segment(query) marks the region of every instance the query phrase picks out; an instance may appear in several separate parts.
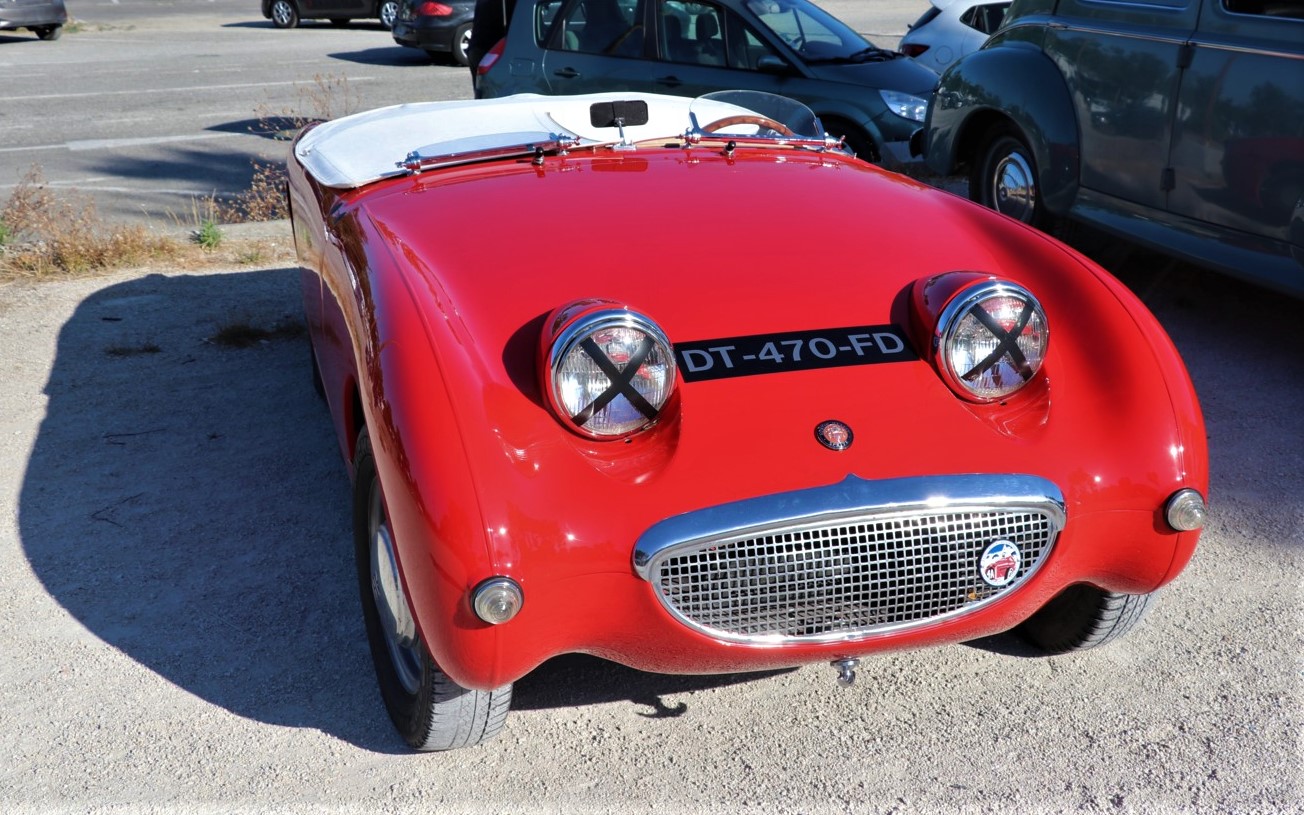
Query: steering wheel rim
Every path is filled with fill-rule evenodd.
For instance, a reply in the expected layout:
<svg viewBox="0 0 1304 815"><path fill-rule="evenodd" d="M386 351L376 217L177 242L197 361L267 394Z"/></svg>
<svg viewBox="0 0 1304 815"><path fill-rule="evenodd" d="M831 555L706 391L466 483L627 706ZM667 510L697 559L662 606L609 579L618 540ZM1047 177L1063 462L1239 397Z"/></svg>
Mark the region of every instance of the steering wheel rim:
<svg viewBox="0 0 1304 815"><path fill-rule="evenodd" d="M764 116L753 114L740 114L719 119L705 125L702 130L708 133L714 133L727 127L742 124L752 124L760 127L764 127L774 131L785 137L794 137L795 133L789 127L778 121Z"/></svg>

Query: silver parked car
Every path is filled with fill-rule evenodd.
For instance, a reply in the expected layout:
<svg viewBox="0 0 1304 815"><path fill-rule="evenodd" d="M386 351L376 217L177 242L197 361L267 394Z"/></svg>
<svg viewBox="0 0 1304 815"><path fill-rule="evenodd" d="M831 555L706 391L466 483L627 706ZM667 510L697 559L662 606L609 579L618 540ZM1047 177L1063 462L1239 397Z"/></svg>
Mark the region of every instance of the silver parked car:
<svg viewBox="0 0 1304 815"><path fill-rule="evenodd" d="M940 73L964 55L977 50L1000 25L1012 0L930 0L932 6L913 23L899 45L899 51Z"/></svg>
<svg viewBox="0 0 1304 815"><path fill-rule="evenodd" d="M40 40L56 40L61 36L63 27L68 18L64 0L0 0L0 31L23 29L31 30Z"/></svg>

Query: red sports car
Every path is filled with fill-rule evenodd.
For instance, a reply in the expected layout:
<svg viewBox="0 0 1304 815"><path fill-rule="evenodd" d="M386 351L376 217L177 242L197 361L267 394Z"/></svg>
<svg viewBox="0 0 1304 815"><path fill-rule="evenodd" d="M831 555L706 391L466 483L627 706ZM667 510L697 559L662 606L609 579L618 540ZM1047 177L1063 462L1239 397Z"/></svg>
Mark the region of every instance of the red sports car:
<svg viewBox="0 0 1304 815"><path fill-rule="evenodd" d="M307 129L294 144L289 189L316 375L353 477L354 535L363 608L381 691L393 721L413 748L446 749L477 744L503 727L513 682L552 656L580 651L653 672L716 674L830 662L847 685L859 658L881 651L955 643L1014 629L1050 653L1094 646L1122 634L1191 557L1205 516L1207 452L1200 408L1178 353L1146 307L1105 271L1042 233L958 197L851 158L802 105L762 93L724 93L698 99L627 93L415 104L363 113Z"/></svg>

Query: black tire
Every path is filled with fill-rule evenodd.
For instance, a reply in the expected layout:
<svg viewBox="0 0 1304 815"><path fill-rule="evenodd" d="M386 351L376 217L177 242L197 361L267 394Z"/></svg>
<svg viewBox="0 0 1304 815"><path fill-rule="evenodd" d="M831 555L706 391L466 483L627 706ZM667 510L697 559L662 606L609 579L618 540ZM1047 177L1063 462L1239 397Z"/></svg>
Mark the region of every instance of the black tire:
<svg viewBox="0 0 1304 815"><path fill-rule="evenodd" d="M269 9L270 17L275 27L283 29L297 28L300 22L300 16L295 3L290 0L274 0Z"/></svg>
<svg viewBox="0 0 1304 815"><path fill-rule="evenodd" d="M993 127L987 132L971 165L969 192L972 200L1027 224L1048 231L1054 220L1045 209L1040 194L1040 181L1035 157L1022 134L1010 124L1002 123Z"/></svg>
<svg viewBox="0 0 1304 815"><path fill-rule="evenodd" d="M465 67L469 65L469 50L472 24L467 22L455 31L451 44L451 52L454 62L459 66Z"/></svg>
<svg viewBox="0 0 1304 815"><path fill-rule="evenodd" d="M1021 626L1017 631L1026 641L1043 651L1054 654L1085 650L1107 644L1125 635L1141 620L1150 604L1153 594L1132 595L1107 592L1092 586L1083 584L1070 587L1055 597Z"/></svg>
<svg viewBox="0 0 1304 815"><path fill-rule="evenodd" d="M858 157L867 162L875 164L881 164L881 155L872 139L858 128L837 119L832 119L825 123L826 133L831 136L843 139L845 147Z"/></svg>
<svg viewBox="0 0 1304 815"><path fill-rule="evenodd" d="M62 34L62 26L58 25L49 26L34 28L33 30L38 39L45 41L51 41L58 40Z"/></svg>
<svg viewBox="0 0 1304 815"><path fill-rule="evenodd" d="M398 12L398 4L397 0L386 0L380 4L378 11L378 16L382 26L386 29L392 29L395 20Z"/></svg>
<svg viewBox="0 0 1304 815"><path fill-rule="evenodd" d="M355 459L355 480L353 504L355 553L365 625L381 694L391 720L408 745L419 751L441 751L473 746L496 736L504 725L511 704L512 684L488 691L469 690L458 685L436 666L412 621L393 559L393 545L369 436L364 428L359 437ZM406 619L395 620L397 603Z"/></svg>

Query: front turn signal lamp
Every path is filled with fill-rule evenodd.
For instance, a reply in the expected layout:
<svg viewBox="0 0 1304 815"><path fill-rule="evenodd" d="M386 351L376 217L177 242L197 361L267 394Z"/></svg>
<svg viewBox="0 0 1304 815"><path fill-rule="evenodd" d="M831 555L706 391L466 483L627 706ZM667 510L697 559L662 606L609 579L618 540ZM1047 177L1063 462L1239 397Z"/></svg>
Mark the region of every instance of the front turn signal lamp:
<svg viewBox="0 0 1304 815"><path fill-rule="evenodd" d="M677 370L672 347L664 332L650 319L639 313L606 301L587 301L563 307L548 317L543 338L543 387L549 406L561 422L575 432L587 438L609 440L625 438L656 423L670 403L676 387Z"/></svg>
<svg viewBox="0 0 1304 815"><path fill-rule="evenodd" d="M522 589L514 580L506 577L495 577L482 582L472 592L472 606L476 614L482 621L494 625L499 625L507 622L514 618L522 608L524 599Z"/></svg>
<svg viewBox="0 0 1304 815"><path fill-rule="evenodd" d="M1202 495L1196 490L1188 488L1179 491L1169 498L1165 507L1165 516L1169 525L1176 531L1194 531L1202 529L1207 517L1207 505Z"/></svg>

